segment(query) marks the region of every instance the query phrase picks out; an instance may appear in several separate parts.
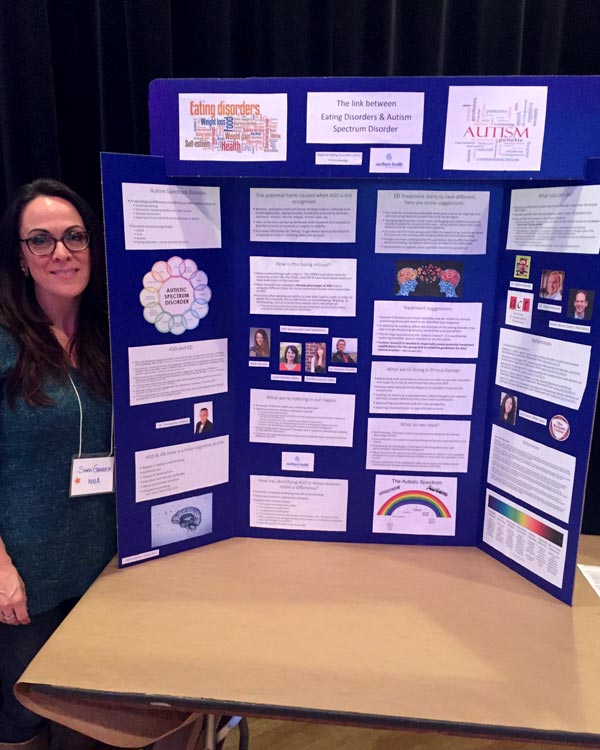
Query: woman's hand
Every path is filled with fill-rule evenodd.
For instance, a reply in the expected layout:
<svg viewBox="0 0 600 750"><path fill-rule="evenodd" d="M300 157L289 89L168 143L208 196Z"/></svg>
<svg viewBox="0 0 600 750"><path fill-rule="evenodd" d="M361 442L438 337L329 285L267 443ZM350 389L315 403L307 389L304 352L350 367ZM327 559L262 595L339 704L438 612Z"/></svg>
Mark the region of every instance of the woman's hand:
<svg viewBox="0 0 600 750"><path fill-rule="evenodd" d="M5 561L0 566L0 623L12 625L21 625L28 624L30 621L27 609L27 600L24 583L11 561Z"/></svg>

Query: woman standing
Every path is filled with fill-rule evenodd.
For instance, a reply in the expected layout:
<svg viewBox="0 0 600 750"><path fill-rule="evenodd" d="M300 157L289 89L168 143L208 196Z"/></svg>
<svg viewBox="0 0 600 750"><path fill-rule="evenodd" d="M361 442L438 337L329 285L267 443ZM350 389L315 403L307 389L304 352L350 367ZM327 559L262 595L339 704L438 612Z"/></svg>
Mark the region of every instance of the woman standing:
<svg viewBox="0 0 600 750"><path fill-rule="evenodd" d="M91 210L77 194L56 180L40 179L21 188L0 222L0 717L0 747L45 748L41 734L46 722L20 705L12 694L13 685L30 661L116 551L113 493L70 497L72 462L78 455L111 453L110 369L104 263L100 225Z"/></svg>

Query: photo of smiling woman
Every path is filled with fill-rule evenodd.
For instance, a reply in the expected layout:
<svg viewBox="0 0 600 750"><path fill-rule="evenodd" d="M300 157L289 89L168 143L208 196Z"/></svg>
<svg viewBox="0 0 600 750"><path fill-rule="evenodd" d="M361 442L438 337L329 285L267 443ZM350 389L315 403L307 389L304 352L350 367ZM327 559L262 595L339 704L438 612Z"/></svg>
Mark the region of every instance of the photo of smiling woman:
<svg viewBox="0 0 600 750"><path fill-rule="evenodd" d="M270 354L270 346L269 339L270 329L259 328L255 329L250 328L250 330L253 341L249 349L249 357L269 358Z"/></svg>
<svg viewBox="0 0 600 750"><path fill-rule="evenodd" d="M301 353L302 349L301 344L297 343L292 344L282 343L280 348L281 354L279 368L280 371L288 371L299 372L301 369Z"/></svg>
<svg viewBox="0 0 600 750"><path fill-rule="evenodd" d="M517 410L517 397L509 393L501 393L500 414L499 416L501 421L510 425L514 426L516 422Z"/></svg>
<svg viewBox="0 0 600 750"><path fill-rule="evenodd" d="M114 500L112 492L70 499L71 461L78 454L108 454L111 450L111 398L105 270L101 226L82 198L59 182L42 178L22 187L8 207L0 225L0 747L47 748L46 721L21 706L12 693L13 686L29 662L112 557L116 550Z"/></svg>

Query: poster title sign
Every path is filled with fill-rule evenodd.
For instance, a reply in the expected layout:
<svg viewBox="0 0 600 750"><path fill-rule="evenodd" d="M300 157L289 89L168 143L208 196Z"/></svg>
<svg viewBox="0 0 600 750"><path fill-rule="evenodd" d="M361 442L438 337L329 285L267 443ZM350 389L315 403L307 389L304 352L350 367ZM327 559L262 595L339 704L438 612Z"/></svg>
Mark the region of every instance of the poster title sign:
<svg viewBox="0 0 600 750"><path fill-rule="evenodd" d="M179 151L181 160L224 161L285 161L287 154L287 94L232 94L187 93L179 95Z"/></svg>
<svg viewBox="0 0 600 750"><path fill-rule="evenodd" d="M334 143L345 144L368 143L389 143L422 144L424 100L424 92L307 92L307 143Z"/></svg>

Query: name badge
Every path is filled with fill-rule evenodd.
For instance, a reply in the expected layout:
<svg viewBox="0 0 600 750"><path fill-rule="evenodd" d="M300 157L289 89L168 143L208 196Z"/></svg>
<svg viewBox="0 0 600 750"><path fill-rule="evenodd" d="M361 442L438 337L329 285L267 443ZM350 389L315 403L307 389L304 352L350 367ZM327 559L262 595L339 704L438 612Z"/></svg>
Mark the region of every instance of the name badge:
<svg viewBox="0 0 600 750"><path fill-rule="evenodd" d="M72 460L70 487L70 497L77 497L114 492L114 456L103 454L89 455L74 456Z"/></svg>

